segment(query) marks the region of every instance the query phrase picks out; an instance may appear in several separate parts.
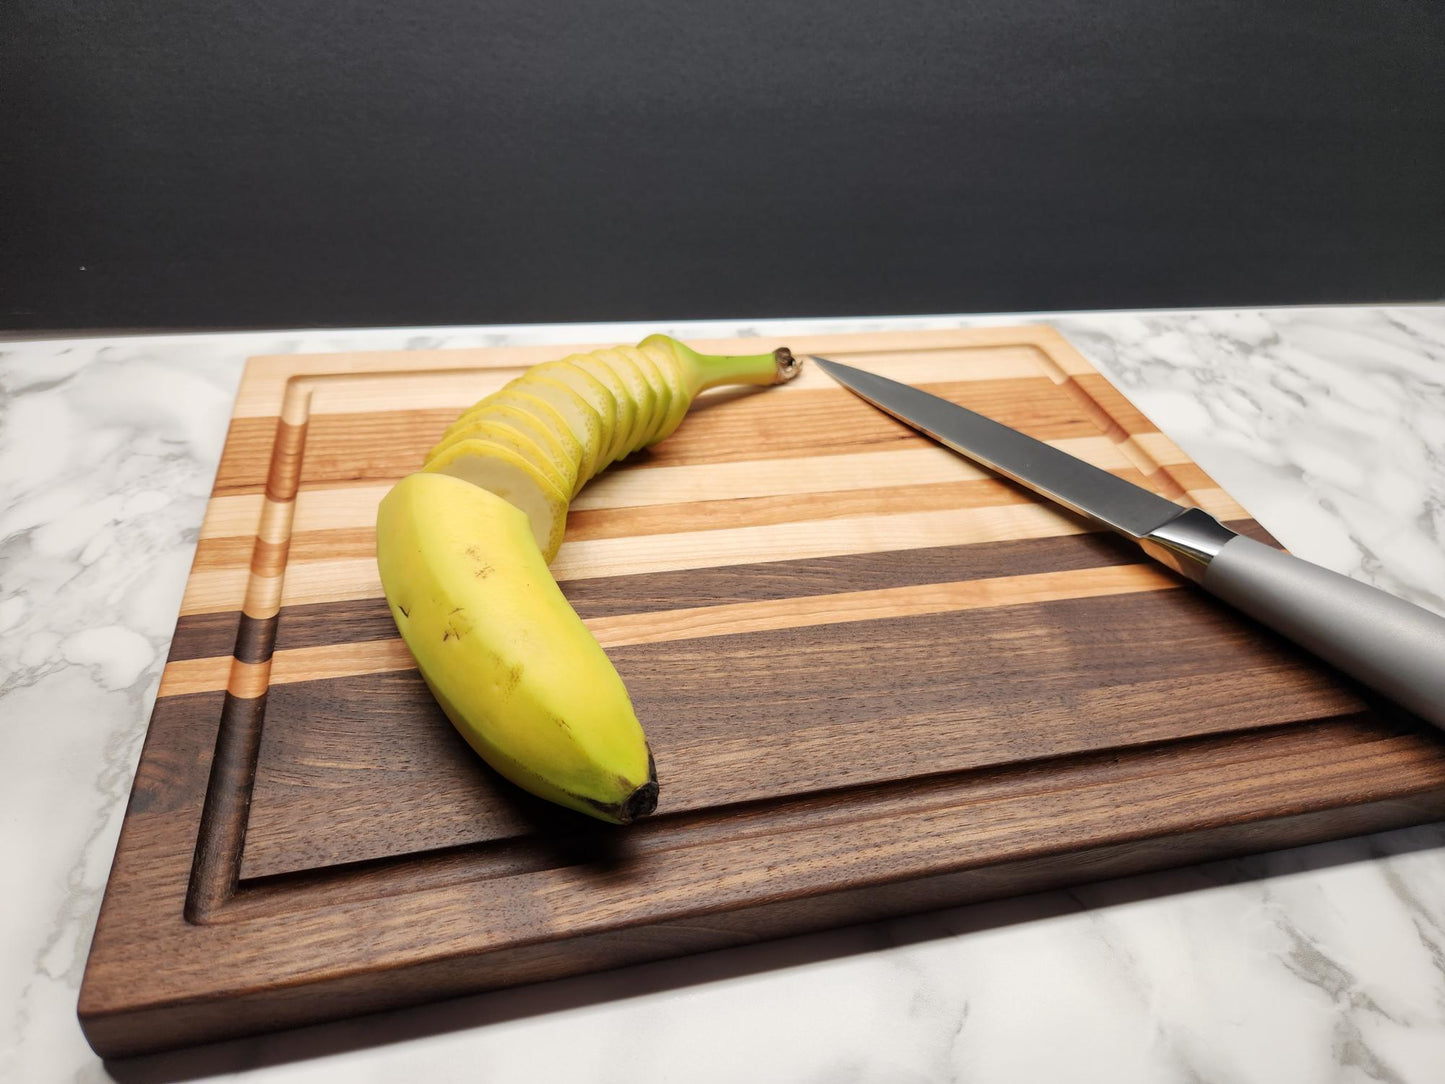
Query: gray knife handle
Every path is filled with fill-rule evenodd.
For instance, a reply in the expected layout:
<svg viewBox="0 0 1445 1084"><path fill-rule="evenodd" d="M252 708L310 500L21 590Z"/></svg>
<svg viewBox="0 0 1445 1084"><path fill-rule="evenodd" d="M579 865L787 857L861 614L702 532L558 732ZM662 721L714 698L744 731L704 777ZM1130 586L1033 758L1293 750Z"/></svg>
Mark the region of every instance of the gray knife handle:
<svg viewBox="0 0 1445 1084"><path fill-rule="evenodd" d="M1205 589L1434 725L1445 728L1445 619L1387 593L1238 535L1224 544L1208 562L1200 581Z"/></svg>

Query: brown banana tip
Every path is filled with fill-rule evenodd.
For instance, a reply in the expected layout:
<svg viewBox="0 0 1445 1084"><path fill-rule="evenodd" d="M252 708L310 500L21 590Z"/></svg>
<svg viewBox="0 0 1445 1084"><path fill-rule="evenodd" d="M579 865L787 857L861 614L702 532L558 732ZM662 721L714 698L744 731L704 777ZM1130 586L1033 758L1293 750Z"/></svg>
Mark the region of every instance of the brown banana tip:
<svg viewBox="0 0 1445 1084"><path fill-rule="evenodd" d="M777 368L775 383L782 383L793 379L799 374L802 364L801 359L795 357L787 346L782 346L773 351Z"/></svg>
<svg viewBox="0 0 1445 1084"><path fill-rule="evenodd" d="M620 813L620 820L625 824L652 813L656 809L659 795L659 786L655 780L650 780L636 788L623 804Z"/></svg>

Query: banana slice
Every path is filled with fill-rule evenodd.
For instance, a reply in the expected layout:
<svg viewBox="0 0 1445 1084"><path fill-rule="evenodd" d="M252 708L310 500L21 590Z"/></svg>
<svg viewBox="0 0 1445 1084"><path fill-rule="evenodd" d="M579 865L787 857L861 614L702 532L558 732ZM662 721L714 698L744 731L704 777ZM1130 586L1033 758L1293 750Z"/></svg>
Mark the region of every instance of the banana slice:
<svg viewBox="0 0 1445 1084"><path fill-rule="evenodd" d="M653 434L658 430L669 413L672 395L670 387L652 358L636 347L620 347L617 352L627 357L644 381L652 400L652 409L646 422L634 438L632 450L637 452L653 443Z"/></svg>
<svg viewBox="0 0 1445 1084"><path fill-rule="evenodd" d="M538 462L569 497L579 488L579 458L575 446L570 447L559 438L560 420L547 406L534 399L530 405L516 401L526 393L500 393L486 400L484 406L472 414L468 423L434 447L427 457L428 464L449 447L466 439L489 436L489 430L498 425L519 435L521 445L515 449ZM539 415L538 409L550 412L551 418ZM505 438L499 443L509 443Z"/></svg>
<svg viewBox="0 0 1445 1084"><path fill-rule="evenodd" d="M474 438L455 443L424 468L425 472L447 474L471 483L500 497L525 513L531 525L537 546L549 563L555 556L563 539L569 498L540 468L511 449L492 440Z"/></svg>
<svg viewBox="0 0 1445 1084"><path fill-rule="evenodd" d="M617 405L616 433L609 451L609 464L625 456L632 449L631 440L636 429L639 414L650 413L650 405L645 398L646 390L633 370L633 380L624 373L625 360L615 355L616 351L600 350L588 355L571 355L562 363L582 370L592 376L607 388Z"/></svg>
<svg viewBox="0 0 1445 1084"><path fill-rule="evenodd" d="M551 437L569 464L563 471L574 479L568 492L569 498L577 493L588 479L582 472L585 457L583 445L573 432L566 418L549 402L535 393L535 389L529 390L527 385L518 384L503 389L484 401L517 409L535 419L537 425Z"/></svg>
<svg viewBox="0 0 1445 1084"><path fill-rule="evenodd" d="M642 446L643 437L652 421L658 404L657 391L649 384L645 375L627 351L622 349L596 350L593 355L604 369L611 371L625 390L625 394L636 406L632 427L616 459L624 459Z"/></svg>
<svg viewBox="0 0 1445 1084"><path fill-rule="evenodd" d="M510 449L537 468L565 495L571 492L572 480L565 476L553 462L551 455L529 434L503 417L497 407L493 406L476 417L465 432L464 437L454 443L477 439L486 440Z"/></svg>
<svg viewBox="0 0 1445 1084"><path fill-rule="evenodd" d="M570 386L552 380L545 376L534 376L523 382L519 381L517 389L543 402L562 419L564 432L571 436L578 446L579 476L583 485L601 468L597 458L602 439L602 421L596 409L588 404Z"/></svg>
<svg viewBox="0 0 1445 1084"><path fill-rule="evenodd" d="M563 360L545 363L534 367L522 379L524 383L551 381L568 388L598 415L599 429L594 449L594 466L588 473L590 479L612 462L610 453L616 438L618 406L614 397L607 387L594 377Z"/></svg>
<svg viewBox="0 0 1445 1084"><path fill-rule="evenodd" d="M691 404L693 394L681 372L677 357L672 347L673 340L666 336L654 335L638 344L638 350L653 362L668 391L669 409L653 431L647 443L649 447L657 443L673 432L681 422Z"/></svg>

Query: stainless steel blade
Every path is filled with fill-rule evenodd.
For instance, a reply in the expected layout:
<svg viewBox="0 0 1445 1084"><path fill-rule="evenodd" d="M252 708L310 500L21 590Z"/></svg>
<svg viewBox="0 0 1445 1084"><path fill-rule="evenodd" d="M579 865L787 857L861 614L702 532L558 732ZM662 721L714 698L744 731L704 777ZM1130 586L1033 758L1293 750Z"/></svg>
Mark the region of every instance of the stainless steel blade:
<svg viewBox="0 0 1445 1084"><path fill-rule="evenodd" d="M987 417L919 389L817 356L813 360L834 379L878 408L951 449L1079 513L1092 518L1137 541L1184 513L1186 508Z"/></svg>

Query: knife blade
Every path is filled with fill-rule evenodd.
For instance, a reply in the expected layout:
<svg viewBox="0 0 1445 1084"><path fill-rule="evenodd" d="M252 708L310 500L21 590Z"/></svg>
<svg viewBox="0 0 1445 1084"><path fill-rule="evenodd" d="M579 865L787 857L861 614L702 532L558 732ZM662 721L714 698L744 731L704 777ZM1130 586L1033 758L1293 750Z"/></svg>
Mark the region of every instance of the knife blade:
<svg viewBox="0 0 1445 1084"><path fill-rule="evenodd" d="M833 379L879 409L952 450L1029 489L1138 543L1145 553L1200 585L1207 591L1431 723L1445 729L1445 618L1387 593L1237 534L1200 509L1185 507L976 412L906 384L817 356L813 360Z"/></svg>

